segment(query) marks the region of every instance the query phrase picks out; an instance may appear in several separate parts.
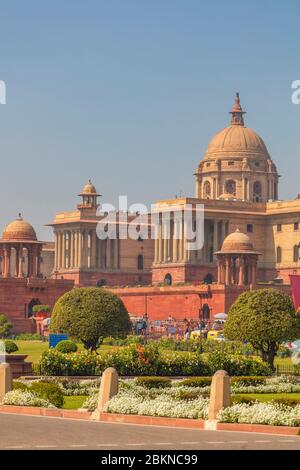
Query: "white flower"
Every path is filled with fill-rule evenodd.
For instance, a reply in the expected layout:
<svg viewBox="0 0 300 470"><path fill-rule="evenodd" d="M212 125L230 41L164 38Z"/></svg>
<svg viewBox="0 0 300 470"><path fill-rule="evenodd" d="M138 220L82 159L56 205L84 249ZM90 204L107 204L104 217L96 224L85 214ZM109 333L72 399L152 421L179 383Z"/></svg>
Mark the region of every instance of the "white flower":
<svg viewBox="0 0 300 470"><path fill-rule="evenodd" d="M51 408L56 408L47 400L39 398L34 394L28 391L16 390L12 390L14 391L7 392L3 400L3 404L8 405L27 406L31 406Z"/></svg>

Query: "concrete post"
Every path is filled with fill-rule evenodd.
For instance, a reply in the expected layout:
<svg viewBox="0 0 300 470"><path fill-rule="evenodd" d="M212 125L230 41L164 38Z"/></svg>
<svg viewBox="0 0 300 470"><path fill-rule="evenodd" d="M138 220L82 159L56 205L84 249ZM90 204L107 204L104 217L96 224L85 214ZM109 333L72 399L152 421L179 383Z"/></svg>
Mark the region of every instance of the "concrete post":
<svg viewBox="0 0 300 470"><path fill-rule="evenodd" d="M2 363L1 365L0 363L0 402L1 404L6 393L12 390L12 378L11 369L10 365L6 363Z"/></svg>
<svg viewBox="0 0 300 470"><path fill-rule="evenodd" d="M119 379L117 371L111 367L105 370L102 375L98 399L97 409L95 411L92 415L92 419L99 420L100 414L103 410L104 406L113 396L117 395L119 387Z"/></svg>
<svg viewBox="0 0 300 470"><path fill-rule="evenodd" d="M214 375L212 379L210 398L208 417L209 420L217 420L218 412L223 408L230 406L230 394L231 396L230 387L230 378L227 372L223 370L218 370Z"/></svg>

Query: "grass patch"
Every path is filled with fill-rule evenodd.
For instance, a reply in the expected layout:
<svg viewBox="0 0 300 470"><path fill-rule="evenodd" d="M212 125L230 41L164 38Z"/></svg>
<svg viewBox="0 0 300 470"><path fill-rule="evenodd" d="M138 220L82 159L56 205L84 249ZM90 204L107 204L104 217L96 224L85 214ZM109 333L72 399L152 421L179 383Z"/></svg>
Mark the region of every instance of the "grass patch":
<svg viewBox="0 0 300 470"><path fill-rule="evenodd" d="M275 399L292 399L299 400L300 402L300 393L283 393L263 394L239 394L241 393L237 394L242 397L251 398L249 399L257 400L261 402L266 402L271 401Z"/></svg>
<svg viewBox="0 0 300 470"><path fill-rule="evenodd" d="M84 402L87 398L87 396L65 396L64 398L65 402L64 403L63 409L68 409L75 410L81 408Z"/></svg>
<svg viewBox="0 0 300 470"><path fill-rule="evenodd" d="M30 341L24 340L15 341L19 349L15 354L27 354L28 356L26 359L27 362L31 362L36 364L38 363L43 352L49 350L49 345L48 341L43 342L43 341L34 340ZM98 353L104 353L116 348L115 346L103 345L98 349ZM77 344L78 348L78 351L85 349L82 344Z"/></svg>

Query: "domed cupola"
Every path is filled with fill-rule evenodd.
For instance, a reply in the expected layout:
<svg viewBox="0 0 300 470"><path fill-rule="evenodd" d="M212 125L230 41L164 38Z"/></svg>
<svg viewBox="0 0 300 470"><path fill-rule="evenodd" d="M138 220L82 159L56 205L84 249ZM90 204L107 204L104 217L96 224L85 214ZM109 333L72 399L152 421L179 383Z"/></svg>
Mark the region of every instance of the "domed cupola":
<svg viewBox="0 0 300 470"><path fill-rule="evenodd" d="M278 176L276 166L272 161L263 139L252 129L245 127L244 120L245 112L241 106L239 94L237 92L231 113L231 122L229 126L222 130L213 137L208 146L203 159L199 164L196 173L196 197L203 199L227 199L227 194L232 199L260 202L278 198Z"/></svg>

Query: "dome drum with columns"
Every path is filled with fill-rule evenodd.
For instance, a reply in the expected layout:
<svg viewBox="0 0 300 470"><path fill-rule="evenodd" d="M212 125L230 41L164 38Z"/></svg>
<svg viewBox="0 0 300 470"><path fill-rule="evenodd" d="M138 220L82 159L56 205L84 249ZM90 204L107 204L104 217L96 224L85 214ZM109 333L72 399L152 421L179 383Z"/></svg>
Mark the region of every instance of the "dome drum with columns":
<svg viewBox="0 0 300 470"><path fill-rule="evenodd" d="M264 202L278 199L278 175L276 167L270 156L263 140L256 132L249 128L245 127L243 115L245 114L240 104L239 94L237 92L234 106L231 112L232 117L230 126L224 129L214 136L209 144L203 159L199 164L195 174L196 178L196 196L201 199L235 199L254 202Z"/></svg>
<svg viewBox="0 0 300 470"><path fill-rule="evenodd" d="M258 257L261 253L255 251L249 237L238 229L226 237L223 242L221 250L215 253L218 261L218 283L228 285L235 285L244 286L252 284L256 284L256 274Z"/></svg>
<svg viewBox="0 0 300 470"><path fill-rule="evenodd" d="M38 277L40 274L40 260L43 243L38 241L34 228L19 215L18 218L14 221L7 225L3 232L0 242L1 268L1 273L2 277L8 277L12 276L21 278L26 277Z"/></svg>

